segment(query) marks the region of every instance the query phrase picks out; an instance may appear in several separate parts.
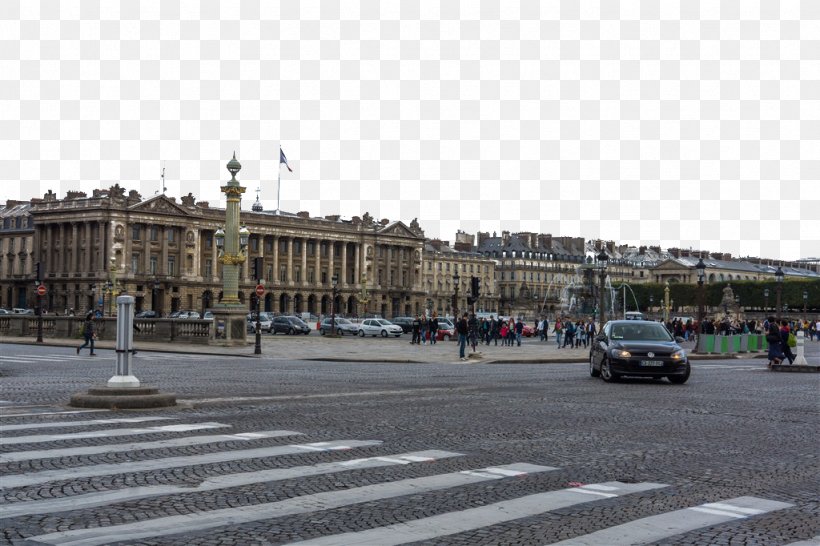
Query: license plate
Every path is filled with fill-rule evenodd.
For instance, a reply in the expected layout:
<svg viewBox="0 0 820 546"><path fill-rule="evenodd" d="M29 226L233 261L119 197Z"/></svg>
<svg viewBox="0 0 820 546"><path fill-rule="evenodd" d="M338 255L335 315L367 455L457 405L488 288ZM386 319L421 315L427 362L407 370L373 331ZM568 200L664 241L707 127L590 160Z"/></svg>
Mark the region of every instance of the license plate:
<svg viewBox="0 0 820 546"><path fill-rule="evenodd" d="M651 360L642 360L640 363L641 366L663 366L664 362L663 361Z"/></svg>

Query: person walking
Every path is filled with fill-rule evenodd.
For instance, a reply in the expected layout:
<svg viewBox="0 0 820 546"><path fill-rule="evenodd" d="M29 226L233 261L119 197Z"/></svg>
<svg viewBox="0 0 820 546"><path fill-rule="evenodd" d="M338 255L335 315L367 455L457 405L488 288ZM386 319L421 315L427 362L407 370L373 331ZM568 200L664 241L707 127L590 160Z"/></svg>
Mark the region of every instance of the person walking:
<svg viewBox="0 0 820 546"><path fill-rule="evenodd" d="M85 340L84 344L76 348L76 353L79 354L82 349L90 345L90 356L96 356L94 349L95 328L94 323L94 313L90 310L86 315L83 327L83 335Z"/></svg>
<svg viewBox="0 0 820 546"><path fill-rule="evenodd" d="M420 340L420 332L421 324L419 315L416 315L412 323L412 337L411 344L418 344Z"/></svg>
<svg viewBox="0 0 820 546"><path fill-rule="evenodd" d="M783 353L781 335L777 324L774 319L770 317L767 321L769 327L766 338L768 345L768 356L769 360L768 365L769 369L773 365L780 364L785 357Z"/></svg>
<svg viewBox="0 0 820 546"><path fill-rule="evenodd" d="M562 345L563 325L562 320L561 322L560 318L556 320L553 331L556 334L557 348L560 349Z"/></svg>
<svg viewBox="0 0 820 546"><path fill-rule="evenodd" d="M420 334L422 345L426 345L427 338L428 332L428 322L427 318L425 314L421 315L420 330Z"/></svg>
<svg viewBox="0 0 820 546"><path fill-rule="evenodd" d="M459 352L460 360L464 361L466 360L465 351L469 329L467 318L467 313L464 313L461 319L458 320L456 324L456 330L458 334Z"/></svg>
<svg viewBox="0 0 820 546"><path fill-rule="evenodd" d="M432 345L436 344L437 331L439 329L437 313L434 311L431 318L429 322L430 340L430 344Z"/></svg>
<svg viewBox="0 0 820 546"><path fill-rule="evenodd" d="M566 321L566 327L564 333L565 337L563 346L565 349L568 344L571 349L573 347L575 330L575 326L571 319Z"/></svg>
<svg viewBox="0 0 820 546"><path fill-rule="evenodd" d="M544 318L541 324L540 331L540 340L543 342L548 341L548 334L549 322L547 318Z"/></svg>
<svg viewBox="0 0 820 546"><path fill-rule="evenodd" d="M502 342L502 346L506 346L507 345L508 333L508 327L507 322L502 322L502 324L500 330L500 335Z"/></svg>
<svg viewBox="0 0 820 546"><path fill-rule="evenodd" d="M498 345L498 341L500 325L500 319L496 319L491 316L490 332L490 336L494 342L494 345L497 346ZM487 344L488 346L490 341L488 338Z"/></svg>
<svg viewBox="0 0 820 546"><path fill-rule="evenodd" d="M796 357L792 352L789 342L790 335L793 335L793 332L790 326L788 321L784 319L781 322L780 334L781 338L781 348L784 355L789 360L789 364L793 364Z"/></svg>
<svg viewBox="0 0 820 546"><path fill-rule="evenodd" d="M524 324L519 316L515 325L515 338L517 342L517 346L521 347L521 342L523 331Z"/></svg>

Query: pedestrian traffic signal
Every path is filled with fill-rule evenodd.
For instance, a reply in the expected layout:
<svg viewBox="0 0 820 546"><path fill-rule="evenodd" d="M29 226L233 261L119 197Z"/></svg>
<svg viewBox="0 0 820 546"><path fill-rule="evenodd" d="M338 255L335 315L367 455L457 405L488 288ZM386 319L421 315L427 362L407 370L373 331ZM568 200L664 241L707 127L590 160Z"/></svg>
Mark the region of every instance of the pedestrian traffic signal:
<svg viewBox="0 0 820 546"><path fill-rule="evenodd" d="M471 277L471 294L473 298L477 298L478 297L480 292L479 290L480 286L479 283L480 281L478 277L472 276Z"/></svg>

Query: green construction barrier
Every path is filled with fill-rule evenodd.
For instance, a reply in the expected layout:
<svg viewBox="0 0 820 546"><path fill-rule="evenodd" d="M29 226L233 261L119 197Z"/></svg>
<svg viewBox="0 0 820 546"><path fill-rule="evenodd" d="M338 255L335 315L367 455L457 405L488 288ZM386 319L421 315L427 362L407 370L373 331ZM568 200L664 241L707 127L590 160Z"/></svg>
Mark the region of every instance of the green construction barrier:
<svg viewBox="0 0 820 546"><path fill-rule="evenodd" d="M717 336L720 338L719 343L719 348L718 352L721 354L727 354L729 351L729 336Z"/></svg>
<svg viewBox="0 0 820 546"><path fill-rule="evenodd" d="M713 335L703 334L703 338L702 342L703 344L703 348L702 353L715 353L715 336Z"/></svg>
<svg viewBox="0 0 820 546"><path fill-rule="evenodd" d="M759 349L759 340L760 336L756 335L749 335L747 341L747 351L752 352L757 352Z"/></svg>
<svg viewBox="0 0 820 546"><path fill-rule="evenodd" d="M729 336L731 345L730 353L735 353L740 352L741 346L741 336L735 335L737 336Z"/></svg>

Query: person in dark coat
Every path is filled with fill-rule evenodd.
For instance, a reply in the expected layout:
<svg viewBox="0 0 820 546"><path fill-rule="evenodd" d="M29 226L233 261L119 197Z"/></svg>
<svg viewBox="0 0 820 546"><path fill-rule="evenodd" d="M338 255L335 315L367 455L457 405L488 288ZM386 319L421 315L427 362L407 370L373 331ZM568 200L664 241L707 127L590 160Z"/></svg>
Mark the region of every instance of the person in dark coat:
<svg viewBox="0 0 820 546"><path fill-rule="evenodd" d="M85 340L84 344L80 346L75 350L78 355L82 349L90 345L90 356L95 356L94 347L95 327L93 317L94 317L93 312L90 312L86 315L83 327L83 335Z"/></svg>

